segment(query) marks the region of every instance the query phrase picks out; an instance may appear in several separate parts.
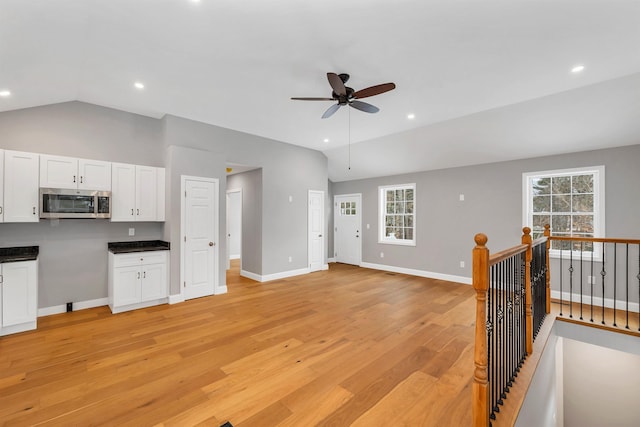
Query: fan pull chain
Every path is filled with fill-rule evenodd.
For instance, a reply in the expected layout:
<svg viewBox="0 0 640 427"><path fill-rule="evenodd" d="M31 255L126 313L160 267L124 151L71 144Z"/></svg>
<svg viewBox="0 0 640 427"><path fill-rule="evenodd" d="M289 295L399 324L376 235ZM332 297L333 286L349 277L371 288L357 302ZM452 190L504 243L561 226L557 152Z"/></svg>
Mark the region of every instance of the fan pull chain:
<svg viewBox="0 0 640 427"><path fill-rule="evenodd" d="M351 168L350 166L351 156L351 134L350 129L351 131L350 122L350 113L351 109L350 108L346 109L348 110L348 168L349 172Z"/></svg>

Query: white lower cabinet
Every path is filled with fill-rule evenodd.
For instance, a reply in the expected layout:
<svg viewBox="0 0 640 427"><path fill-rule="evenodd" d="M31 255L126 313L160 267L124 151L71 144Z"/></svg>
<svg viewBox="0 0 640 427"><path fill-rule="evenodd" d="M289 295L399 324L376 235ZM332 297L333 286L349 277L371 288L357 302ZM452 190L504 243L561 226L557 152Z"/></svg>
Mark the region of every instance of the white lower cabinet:
<svg viewBox="0 0 640 427"><path fill-rule="evenodd" d="M9 262L0 264L0 336L35 329L37 325L37 291L38 283L37 260L25 261Z"/></svg>
<svg viewBox="0 0 640 427"><path fill-rule="evenodd" d="M116 313L160 304L168 302L168 250L119 254L109 253L109 271L108 290L109 306L112 313Z"/></svg>

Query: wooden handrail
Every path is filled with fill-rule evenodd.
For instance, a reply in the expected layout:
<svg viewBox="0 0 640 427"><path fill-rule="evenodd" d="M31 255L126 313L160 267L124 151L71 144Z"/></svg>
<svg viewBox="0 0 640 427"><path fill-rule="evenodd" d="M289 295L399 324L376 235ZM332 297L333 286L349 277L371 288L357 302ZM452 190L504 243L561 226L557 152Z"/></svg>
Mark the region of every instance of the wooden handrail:
<svg viewBox="0 0 640 427"><path fill-rule="evenodd" d="M511 248L501 251L491 255L489 261L489 266L492 266L508 258L526 251L529 245L526 244L521 244Z"/></svg>
<svg viewBox="0 0 640 427"><path fill-rule="evenodd" d="M640 244L640 240L636 239L607 238L578 237L562 236L549 236L550 240L565 241L590 242L603 243L608 243L631 244Z"/></svg>

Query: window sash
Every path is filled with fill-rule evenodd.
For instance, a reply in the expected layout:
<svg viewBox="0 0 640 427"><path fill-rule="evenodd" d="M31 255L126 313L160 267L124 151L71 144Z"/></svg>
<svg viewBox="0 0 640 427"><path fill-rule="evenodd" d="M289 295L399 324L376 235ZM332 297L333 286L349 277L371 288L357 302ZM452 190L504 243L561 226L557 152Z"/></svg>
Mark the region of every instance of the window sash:
<svg viewBox="0 0 640 427"><path fill-rule="evenodd" d="M402 245L415 245L416 235L415 220L416 184L403 184L397 185L383 186L379 187L379 223L378 242L382 243Z"/></svg>
<svg viewBox="0 0 640 427"><path fill-rule="evenodd" d="M552 226L551 235L561 235L581 237L601 237L605 235L604 222L604 166L527 173L523 173L523 223L532 229L532 238L535 239L543 235L545 222ZM572 245L568 242L553 241L549 256L560 257L560 247L567 248L562 250L562 256L570 257L572 252L568 248L573 247L573 254L579 254L580 243ZM588 245L584 243L583 248L587 251L594 250L594 260L599 252L598 245ZM548 192L544 186L539 186L534 191L534 186L545 180L544 184L550 183ZM592 177L590 189L588 184L588 180L575 178L588 175ZM590 203L592 207L591 211L586 208ZM554 181L558 182L554 188Z"/></svg>

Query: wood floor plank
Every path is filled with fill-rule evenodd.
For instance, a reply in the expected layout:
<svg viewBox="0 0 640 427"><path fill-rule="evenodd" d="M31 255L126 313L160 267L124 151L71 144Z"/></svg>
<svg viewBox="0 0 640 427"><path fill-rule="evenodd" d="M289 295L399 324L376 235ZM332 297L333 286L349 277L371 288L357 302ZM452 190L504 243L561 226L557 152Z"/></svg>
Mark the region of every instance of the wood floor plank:
<svg viewBox="0 0 640 427"><path fill-rule="evenodd" d="M470 385L473 366L472 353L474 292L471 286L332 263L329 270L265 283L256 282L239 276L239 265L235 260L227 282L227 294L113 315L104 307L40 318L38 330L0 338L0 426L54 425L217 426L228 420L235 426L360 425L416 425L468 425L470 421ZM395 417L400 407L403 415Z"/></svg>

